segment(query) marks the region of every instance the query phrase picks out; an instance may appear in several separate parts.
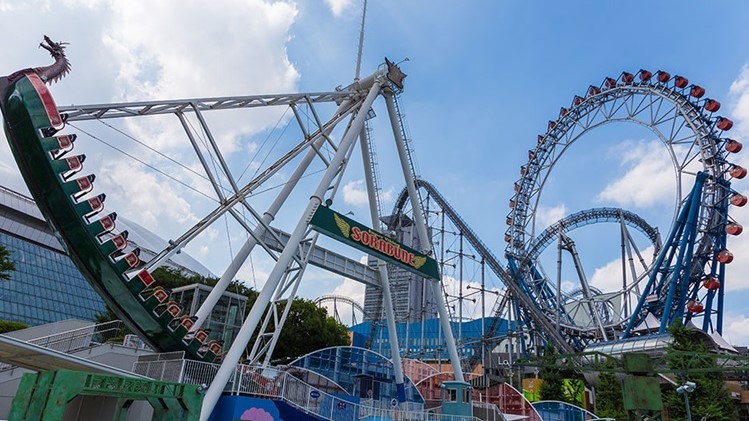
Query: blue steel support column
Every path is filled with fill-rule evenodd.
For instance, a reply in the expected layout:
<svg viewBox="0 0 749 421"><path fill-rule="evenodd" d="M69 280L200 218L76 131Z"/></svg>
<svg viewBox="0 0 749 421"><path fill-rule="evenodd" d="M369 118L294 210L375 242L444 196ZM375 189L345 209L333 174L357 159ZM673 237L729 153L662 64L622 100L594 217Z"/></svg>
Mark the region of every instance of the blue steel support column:
<svg viewBox="0 0 749 421"><path fill-rule="evenodd" d="M641 311L644 304L648 296L651 292L657 278L660 273L663 262L669 254L673 255L672 246L675 238L681 230L683 226L682 222L686 217L692 198L691 193L685 201L673 228L669 234L668 239L664 242L664 246L655 262L647 283L641 294L636 307L632 313L626 328L623 333L622 338L628 338L636 320Z"/></svg>
<svg viewBox="0 0 749 421"><path fill-rule="evenodd" d="M680 279L676 278L680 283L680 289L679 302L675 305L676 311L671 319L682 318L684 313L684 308L687 296L692 273L694 244L696 240L697 220L701 206L701 199L702 187L707 174L703 173L698 173L697 181L693 193L696 195L693 201L694 208L690 209L690 216L687 223L688 230L685 236L689 236L687 243L686 254L682 264L684 276ZM698 283L692 295L696 297L700 283ZM699 182L699 190L695 189Z"/></svg>
<svg viewBox="0 0 749 421"><path fill-rule="evenodd" d="M718 291L718 304L715 330L722 335L724 297L726 288L725 281L725 263L718 263L718 277L720 284ZM727 193L731 191L729 181L719 180L718 182L721 187L723 187L726 193L724 198L721 201L721 210L725 215L723 221L726 222L728 214L729 198ZM721 235L720 239L721 248L725 248L727 240L726 235L725 226L723 226L720 235Z"/></svg>
<svg viewBox="0 0 749 421"><path fill-rule="evenodd" d="M364 123L365 118L381 89L381 74L378 74L372 86L356 117L349 127L340 143L335 155L312 196L297 225L277 261L256 301L236 337L213 381L206 392L200 417L200 421L207 421L220 397L225 386L235 370L237 364L259 321L289 264L298 251L299 244L307 231L311 217L322 202L329 185L337 174L349 150L353 145Z"/></svg>
<svg viewBox="0 0 749 421"><path fill-rule="evenodd" d="M718 315L715 322L715 329L721 336L723 333L723 300L725 295L726 289L726 264L724 263L719 264L720 270L720 275L718 275L718 279L720 282L720 288L718 288Z"/></svg>
<svg viewBox="0 0 749 421"><path fill-rule="evenodd" d="M694 240L696 228L696 220L700 206L700 199L702 190L702 186L707 174L700 172L697 176L694 187L690 193L690 201L687 219L684 223L685 228L682 234L679 246L679 254L670 279L668 294L664 304L664 308L659 329L659 333L665 333L667 327L671 324L672 316L672 305L674 296L677 288L681 288L681 291L685 293L685 288L678 282L689 282L689 272L685 269L686 279L682 279L681 274L682 268L685 264L685 260L690 259L686 262L687 268L691 267L691 252ZM680 294L680 302L677 303L680 308L683 304L685 294ZM682 315L683 309L677 309L673 317Z"/></svg>
<svg viewBox="0 0 749 421"><path fill-rule="evenodd" d="M394 313L387 269L387 265L384 260L377 258L377 270L383 294L383 302L390 341L391 358L394 365L394 371L398 400L400 402L405 402L406 398L403 373ZM376 188L374 180L374 172L369 154L369 147L365 129L363 128L360 135L361 149L365 175L372 227L376 231L381 233L381 224L379 220L376 192Z"/></svg>
<svg viewBox="0 0 749 421"><path fill-rule="evenodd" d="M715 330L722 336L723 314L723 310L725 287L725 264L721 263L719 265L719 278L720 286L718 292L718 308L717 313Z"/></svg>

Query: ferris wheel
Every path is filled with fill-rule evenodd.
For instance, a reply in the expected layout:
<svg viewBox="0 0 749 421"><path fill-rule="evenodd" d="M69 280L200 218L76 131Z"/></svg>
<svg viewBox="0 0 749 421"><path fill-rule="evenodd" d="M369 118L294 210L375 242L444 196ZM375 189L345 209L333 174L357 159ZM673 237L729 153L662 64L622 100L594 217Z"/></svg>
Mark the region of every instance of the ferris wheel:
<svg viewBox="0 0 749 421"><path fill-rule="evenodd" d="M528 161L520 169L520 178L514 185L515 193L509 203L508 228L504 238L513 282L521 286L533 299L536 309L557 322L557 329L575 349L583 347L588 340L614 339L655 331L661 332L676 319L695 320L701 317L703 330L721 333L726 266L734 258L726 244L726 234L739 235L743 228L729 216L729 206L743 206L748 199L731 188L731 181L745 177L747 170L731 161L731 155L741 150L741 143L727 136L733 121L717 114L721 106L717 100L705 97L705 88L689 82L686 77L662 71L654 72L642 70L635 73L623 72L616 78L606 77L600 85L591 85L583 96L575 96L570 106L562 107L557 118L549 121L546 132L538 137L536 146L528 151ZM564 293L543 272L537 259L539 247L551 239L545 232L536 241L540 198L555 167L573 144L592 131L612 122L633 123L649 129L665 147L673 165L676 189L674 218L661 250L645 276L623 288L620 293L639 287L638 300L617 323L609 323L610 337L600 319L597 323L583 323L568 313L557 298ZM591 310L592 318L605 316ZM561 239L559 229L553 234Z"/></svg>

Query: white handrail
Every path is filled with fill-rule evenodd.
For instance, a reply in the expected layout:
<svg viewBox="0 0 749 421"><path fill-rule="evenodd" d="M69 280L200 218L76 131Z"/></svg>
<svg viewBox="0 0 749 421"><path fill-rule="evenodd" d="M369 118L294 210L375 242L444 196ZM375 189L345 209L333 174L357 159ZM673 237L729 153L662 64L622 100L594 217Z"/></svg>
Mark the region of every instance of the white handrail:
<svg viewBox="0 0 749 421"><path fill-rule="evenodd" d="M111 338L116 337L118 333L122 332L125 327L124 323L118 320L98 324L94 324L66 331L60 332L24 341L23 342L68 354L77 351L97 346ZM16 367L15 365L4 363L0 363L0 372L8 370Z"/></svg>

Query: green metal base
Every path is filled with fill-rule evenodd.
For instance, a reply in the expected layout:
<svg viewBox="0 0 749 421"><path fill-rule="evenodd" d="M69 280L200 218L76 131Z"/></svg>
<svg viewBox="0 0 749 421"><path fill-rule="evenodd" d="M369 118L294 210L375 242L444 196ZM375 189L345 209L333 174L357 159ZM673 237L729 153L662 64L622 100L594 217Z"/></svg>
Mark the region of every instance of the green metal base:
<svg viewBox="0 0 749 421"><path fill-rule="evenodd" d="M153 408L153 421L179 420L192 421L199 420L203 396L197 385L192 385L122 377L65 370L24 374L11 407L9 421L58 421L63 420L66 408L71 401L78 396L93 396L109 398L116 400L113 420L121 421L126 419L128 410L134 401L148 401Z"/></svg>

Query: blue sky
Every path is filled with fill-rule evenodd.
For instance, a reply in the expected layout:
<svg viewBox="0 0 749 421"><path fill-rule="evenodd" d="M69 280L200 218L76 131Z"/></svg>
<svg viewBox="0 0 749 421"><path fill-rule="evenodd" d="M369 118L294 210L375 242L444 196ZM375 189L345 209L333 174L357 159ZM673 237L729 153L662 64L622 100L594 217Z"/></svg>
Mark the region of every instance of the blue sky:
<svg viewBox="0 0 749 421"><path fill-rule="evenodd" d="M399 62L408 76L403 101L421 175L439 189L498 256L503 256L505 221L514 184L531 148L561 107L607 76L616 77L623 71L636 72L641 68L683 74L724 105L720 112L736 120L732 135L740 139L749 133L749 29L745 24L749 5L734 1L635 1L626 3L597 1L404 1L374 0L369 3L362 72L368 74L387 57ZM238 94L328 90L351 83L362 9L359 1L333 0L274 2L257 0L201 2L167 1L160 2L81 0L23 2L0 0L1 35L5 41L2 72L46 63L47 57L35 47L43 34L69 42L73 73L52 89L59 105ZM674 194L651 180L670 169L653 145L655 137L645 129L621 125L597 130L575 145L556 168L540 203L547 223L571 212L597 206L620 206L633 210L667 232ZM112 194L111 204L133 214L153 203L167 205L142 214L143 224L169 238L200 214L201 209L153 174L138 172L103 147L89 146L102 188ZM733 343L749 343L749 309L746 305L749 282L740 276L749 270L749 242L740 237L728 245L736 254L726 316ZM282 117L272 113L240 120L216 118L216 124L226 128L219 142L228 147L237 168ZM397 194L403 183L389 174L398 169L384 120L375 124L384 190ZM610 229L597 227L579 232L580 248L588 250L589 275L615 259L617 251L599 251L600 237ZM187 158L184 150L157 121L152 125L129 127L138 138L152 138L156 147L178 158ZM323 290L360 297L362 292L337 277L316 272L300 293L311 298ZM189 251L218 274L225 255L215 253L227 236L217 232ZM355 198L362 172L352 169L341 207L366 216L366 209ZM0 175L6 185L23 190L6 145L0 146ZM260 285L268 266L259 261L256 267L243 269L244 277L257 276L251 285ZM135 189L137 199L117 200L117 193ZM283 214L289 225L294 218L294 208ZM377 115L386 115L381 104Z"/></svg>

